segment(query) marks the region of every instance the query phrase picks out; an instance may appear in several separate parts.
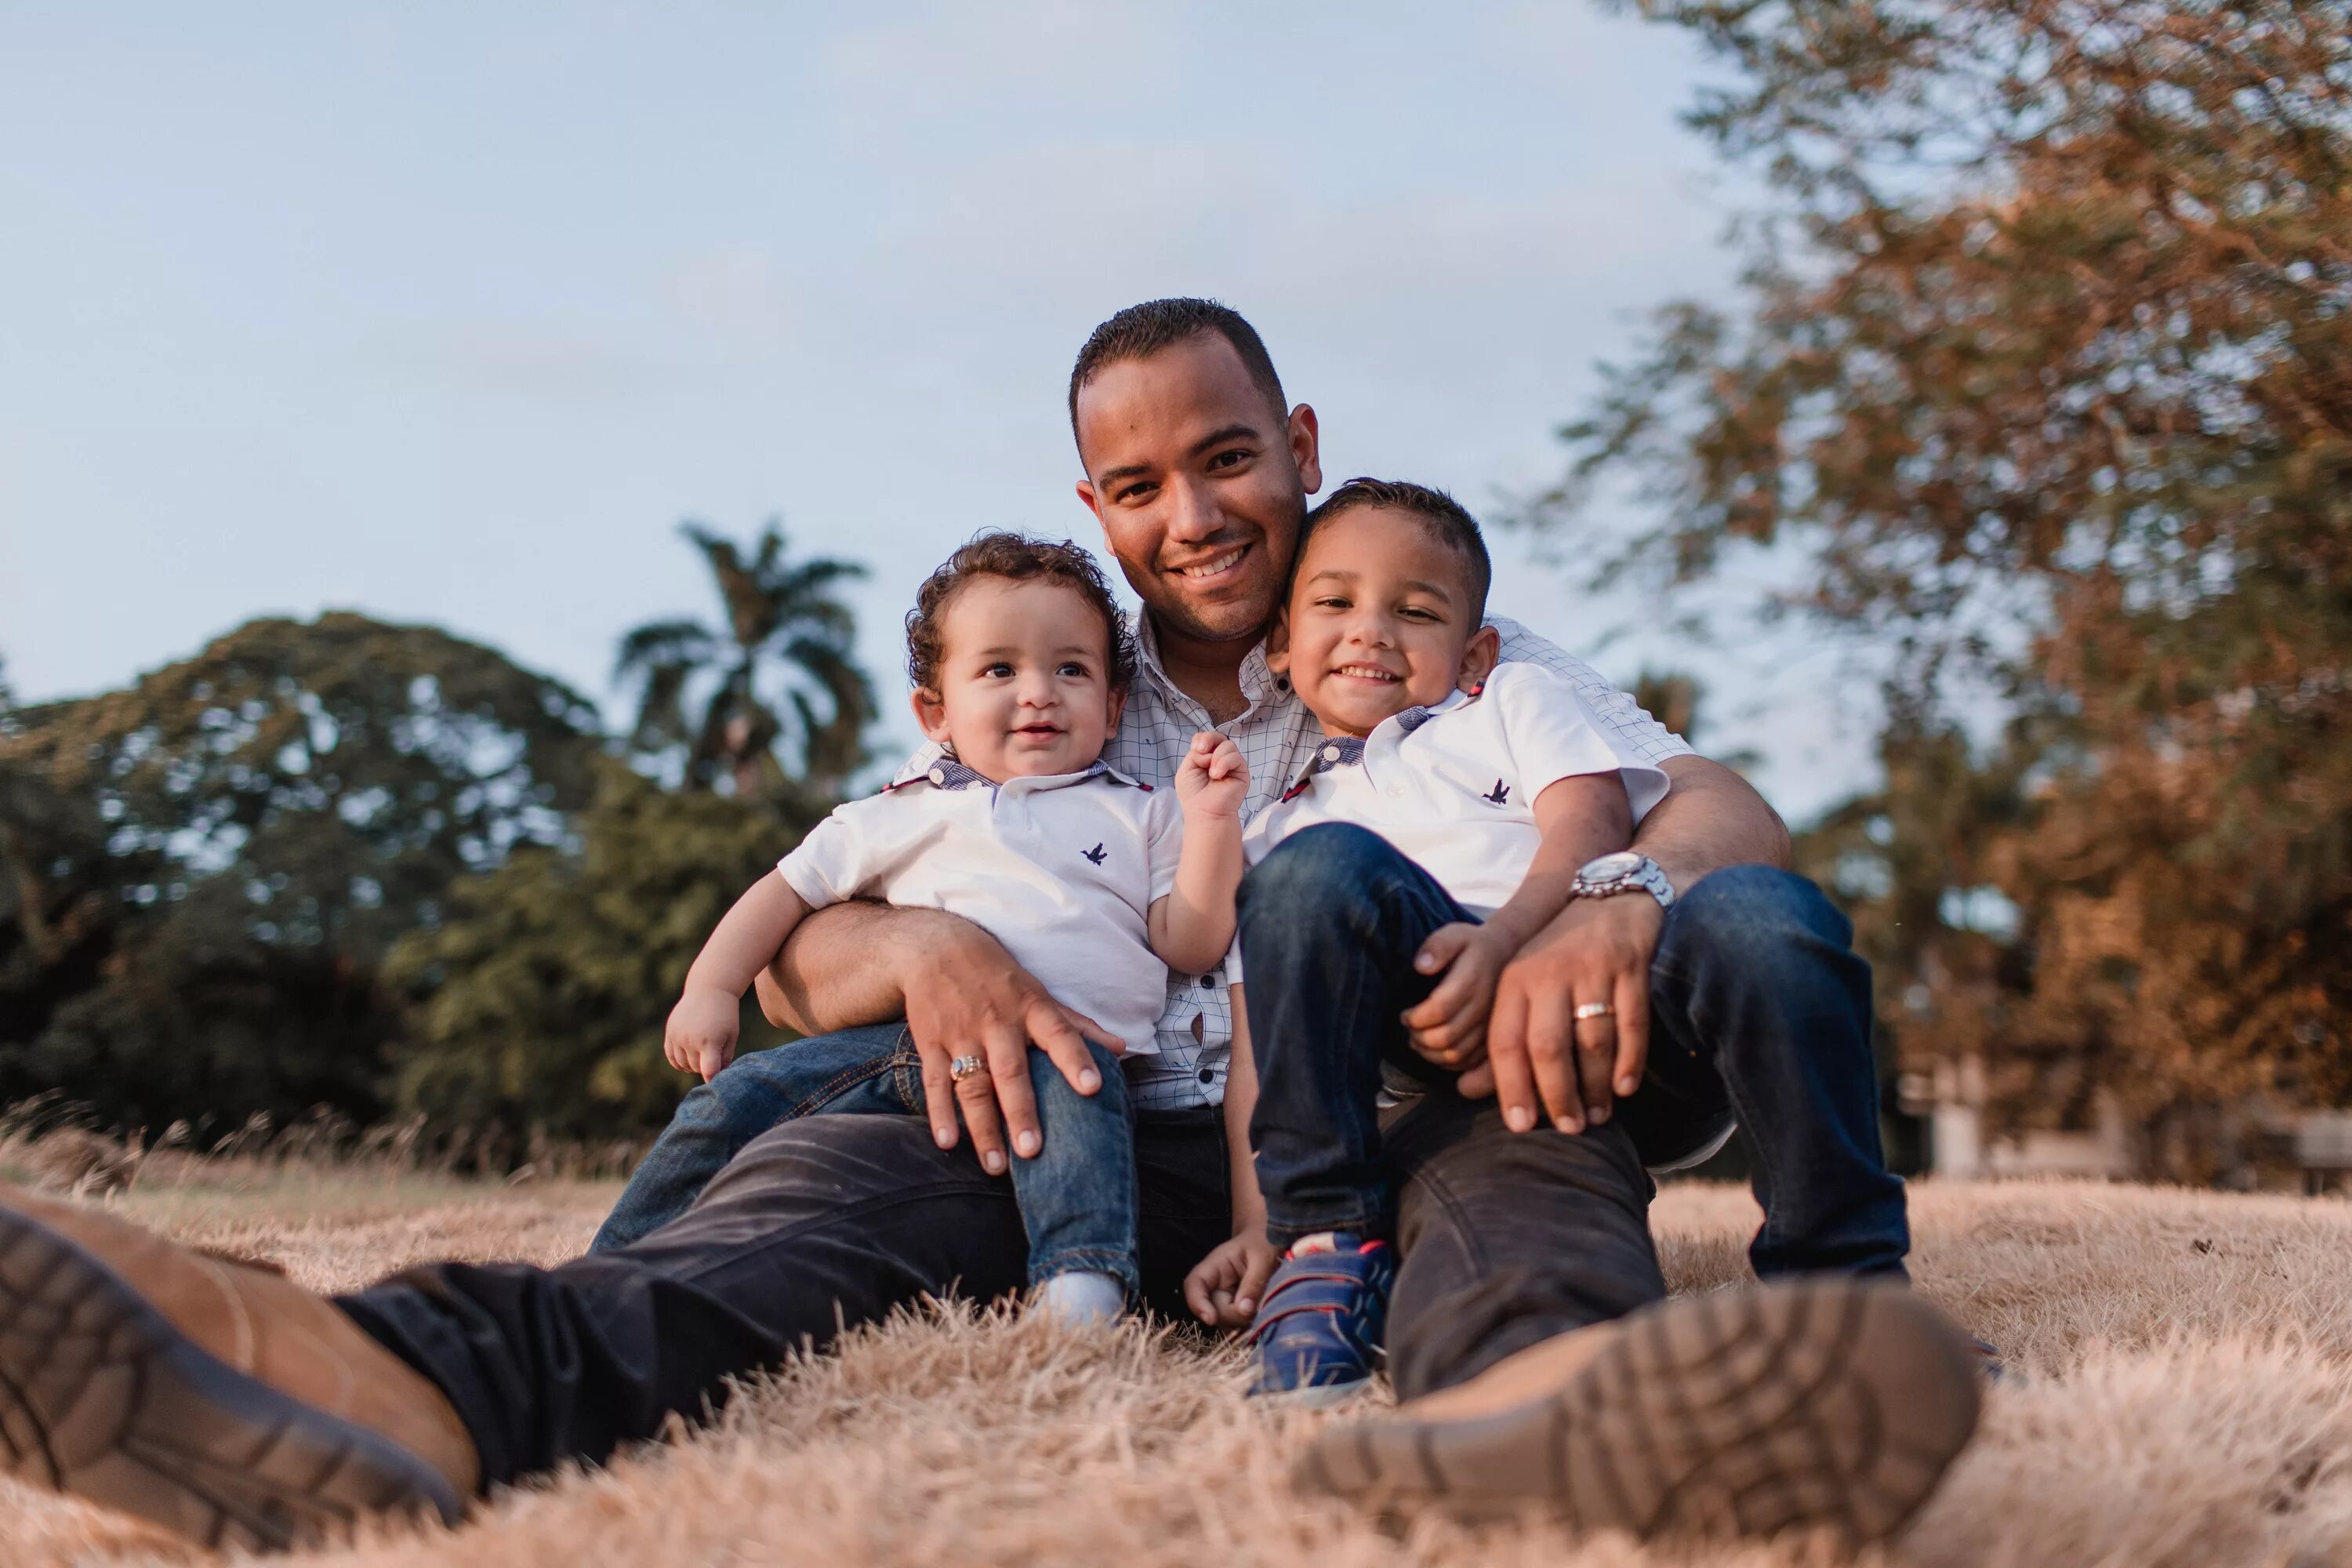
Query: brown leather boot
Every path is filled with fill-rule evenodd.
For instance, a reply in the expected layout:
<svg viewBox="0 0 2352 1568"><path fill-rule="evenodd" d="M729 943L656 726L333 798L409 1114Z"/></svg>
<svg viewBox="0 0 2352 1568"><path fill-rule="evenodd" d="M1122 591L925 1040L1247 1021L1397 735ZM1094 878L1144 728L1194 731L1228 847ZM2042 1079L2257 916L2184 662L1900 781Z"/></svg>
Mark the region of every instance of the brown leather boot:
<svg viewBox="0 0 2352 1568"><path fill-rule="evenodd" d="M1828 1530L1857 1544L1890 1536L1925 1502L1973 1432L1980 1404L1970 1342L1942 1314L1898 1284L1819 1279L1663 1301L1622 1320L1573 1331L1524 1349L1465 1383L1399 1405L1389 1417L1326 1426L1293 1472L1298 1487L1389 1509L1425 1505L1476 1521L1544 1511L1588 1530L1621 1529L1644 1540L1660 1534L1762 1538L1788 1530Z"/></svg>
<svg viewBox="0 0 2352 1568"><path fill-rule="evenodd" d="M15 1476L146 1517L208 1545L270 1549L317 1539L368 1512L432 1510L454 1523L478 1486L478 1462L471 1439L445 1395L327 1301L271 1271L184 1248L105 1212L0 1186L0 1458Z"/></svg>

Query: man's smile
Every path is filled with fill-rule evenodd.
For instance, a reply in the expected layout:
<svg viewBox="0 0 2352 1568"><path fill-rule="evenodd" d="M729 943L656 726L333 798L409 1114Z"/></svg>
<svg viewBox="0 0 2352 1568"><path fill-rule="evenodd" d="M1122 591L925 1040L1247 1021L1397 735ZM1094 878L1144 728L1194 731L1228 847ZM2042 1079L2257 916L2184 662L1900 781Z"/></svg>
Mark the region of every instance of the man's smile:
<svg viewBox="0 0 2352 1568"><path fill-rule="evenodd" d="M1202 583L1223 576L1234 571L1249 552L1251 545L1240 544L1198 562L1171 568L1175 574L1195 583Z"/></svg>

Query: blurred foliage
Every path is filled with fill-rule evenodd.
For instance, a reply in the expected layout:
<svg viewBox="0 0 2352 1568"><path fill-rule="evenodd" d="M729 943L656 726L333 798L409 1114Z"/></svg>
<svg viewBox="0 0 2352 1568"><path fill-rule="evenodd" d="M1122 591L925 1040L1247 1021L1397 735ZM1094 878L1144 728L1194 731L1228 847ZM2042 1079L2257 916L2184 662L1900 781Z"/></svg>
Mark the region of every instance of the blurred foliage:
<svg viewBox="0 0 2352 1568"><path fill-rule="evenodd" d="M686 618L644 624L623 637L616 662L615 679L635 686L639 697L631 743L642 752L680 759L685 780L696 788L727 790L742 800L776 802L787 813L804 808L810 800L834 798L866 757L863 734L876 710L870 682L854 661L855 618L837 596L841 584L866 573L863 565L833 558L791 559L781 526L770 522L747 559L733 542L689 522L680 531L706 558L724 610L719 627ZM777 750L789 740L792 766ZM782 679L766 679L771 666Z"/></svg>
<svg viewBox="0 0 2352 1568"><path fill-rule="evenodd" d="M2273 1093L2315 1104L2352 1100L2352 0L2265 0L2227 6L2034 0L1650 0L1644 13L1691 31L1733 78L1702 100L1693 122L1771 179L1771 207L1745 230L1749 259L1741 307L1670 306L1640 363L1612 370L1592 415L1565 430L1572 467L1541 514L1556 522L1609 477L1633 478L1670 520L1612 567L1670 583L1738 571L1742 546L1803 552L1814 584L1796 607L1885 636L1897 650L1881 746L1886 788L1831 816L1806 851L1858 905L1891 1028L1916 1064L1981 1057L2000 1121L2051 1121L2102 1085L2158 1130L2158 1163L2195 1174L2199 1156L2161 1136L2217 1097ZM1973 749L1941 705L1955 673L1991 685L2007 715L1997 744Z"/></svg>
<svg viewBox="0 0 2352 1568"><path fill-rule="evenodd" d="M119 693L8 710L0 734L0 1098L58 1090L124 1124L299 1114L315 1103L373 1115L397 1021L376 987L375 970L397 936L436 920L452 880L498 865L516 844L556 841L590 791L590 762L601 745L593 708L568 689L447 633L331 613L313 622L255 620Z"/></svg>
<svg viewBox="0 0 2352 1568"><path fill-rule="evenodd" d="M517 1160L547 1142L619 1139L659 1129L687 1083L661 1061L661 1027L686 969L725 909L835 802L842 777L862 763L872 692L849 656L855 625L834 591L861 568L836 561L790 562L772 526L749 558L691 525L729 609L724 634L674 621L629 633L620 660L644 698L632 736L608 738L585 698L484 647L430 627L391 626L352 614L253 621L124 690L73 701L18 706L0 680L0 1103L35 1099L122 1129L190 1123L197 1142L251 1126L425 1112L433 1142L478 1163ZM747 1007L745 1049L778 1037ZM778 743L789 729L807 771L786 770ZM673 790L645 772L684 774Z"/></svg>
<svg viewBox="0 0 2352 1568"><path fill-rule="evenodd" d="M660 1029L688 967L726 910L816 818L783 824L760 805L705 793L668 793L617 763L606 763L571 845L520 850L498 871L455 885L446 924L414 932L394 951L387 977L416 999L411 1038L401 1056L394 1089L402 1110L425 1113L435 1124L495 1128L519 1139L534 1132L563 1140L592 1140L657 1131L689 1082L663 1061ZM742 1050L760 1048L781 1038L747 1004Z"/></svg>

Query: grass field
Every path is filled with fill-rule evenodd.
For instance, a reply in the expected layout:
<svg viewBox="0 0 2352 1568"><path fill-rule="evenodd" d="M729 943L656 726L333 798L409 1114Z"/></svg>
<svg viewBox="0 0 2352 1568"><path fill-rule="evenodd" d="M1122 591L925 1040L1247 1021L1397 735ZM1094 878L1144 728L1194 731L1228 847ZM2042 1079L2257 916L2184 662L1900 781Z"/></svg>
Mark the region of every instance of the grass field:
<svg viewBox="0 0 2352 1568"><path fill-rule="evenodd" d="M1467 1532L1431 1519L1393 1530L1289 1495L1285 1461L1312 1415L1264 1422L1237 1399L1237 1363L1170 1349L1141 1326L1091 1342L1042 1325L950 1310L854 1336L840 1353L789 1368L734 1404L719 1426L637 1450L602 1472L569 1474L492 1499L457 1532L382 1534L299 1560L346 1564L958 1564L1114 1563L1124 1568L1228 1568L1313 1561L1320 1568L1405 1564L1808 1564L1827 1557L1823 1542L1786 1542L1737 1552L1643 1552L1622 1539L1576 1540L1547 1523ZM2001 1349L2014 1374L1991 1393L1980 1437L1887 1560L1928 1564L2292 1565L2352 1564L2352 1204L2077 1184L1942 1185L1914 1186L1918 1286ZM615 1188L583 1183L476 1187L444 1178L296 1168L143 1182L110 1202L186 1239L272 1258L315 1288L347 1288L412 1261L445 1256L560 1260L583 1246ZM11 1568L188 1562L202 1556L136 1523L29 1490L0 1494L0 1563ZM1717 1187L1669 1188L1654 1208L1669 1279L1682 1291L1736 1287L1748 1278L1741 1251L1757 1215L1745 1193Z"/></svg>

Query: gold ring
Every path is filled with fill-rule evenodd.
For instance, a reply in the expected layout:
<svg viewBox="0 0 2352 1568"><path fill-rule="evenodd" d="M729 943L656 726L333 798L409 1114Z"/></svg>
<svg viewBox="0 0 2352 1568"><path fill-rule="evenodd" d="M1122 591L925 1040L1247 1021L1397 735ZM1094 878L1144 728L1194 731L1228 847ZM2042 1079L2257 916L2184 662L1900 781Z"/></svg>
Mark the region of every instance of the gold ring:
<svg viewBox="0 0 2352 1568"><path fill-rule="evenodd" d="M1608 1002L1590 1002L1575 1006L1572 1016L1579 1021L1599 1017L1606 1017L1613 1015L1613 1006Z"/></svg>
<svg viewBox="0 0 2352 1568"><path fill-rule="evenodd" d="M951 1080L960 1082L985 1069L985 1058L977 1054L958 1056L951 1060L950 1069Z"/></svg>

